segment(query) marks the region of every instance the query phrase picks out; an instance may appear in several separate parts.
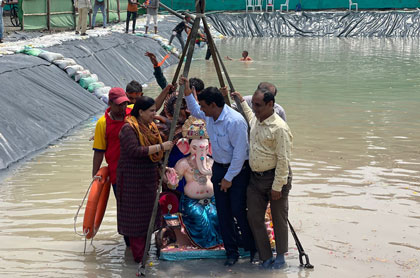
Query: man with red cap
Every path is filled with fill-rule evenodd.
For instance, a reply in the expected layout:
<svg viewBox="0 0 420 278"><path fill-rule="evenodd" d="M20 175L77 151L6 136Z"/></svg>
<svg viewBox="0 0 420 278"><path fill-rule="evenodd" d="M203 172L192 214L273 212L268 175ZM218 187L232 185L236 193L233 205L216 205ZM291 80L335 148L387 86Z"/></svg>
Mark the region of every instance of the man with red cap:
<svg viewBox="0 0 420 278"><path fill-rule="evenodd" d="M119 158L120 152L119 132L125 122L124 122L126 115L130 113L131 109L127 107L129 100L126 95L125 91L121 88L116 87L109 90L109 106L105 112L104 116L99 119L96 125L93 146L94 154L93 161L92 176L95 176L102 163L104 155L109 168L110 179L115 192L116 176L116 170Z"/></svg>
<svg viewBox="0 0 420 278"><path fill-rule="evenodd" d="M109 100L108 102L109 106L106 110L104 115L98 121L96 125L93 146L94 153L93 160L92 177L95 176L101 166L104 156L108 165L110 178L114 193L116 195L116 171L120 154L120 148L119 133L122 127L125 123L125 116L131 113L131 108L127 108L129 101L124 90L122 88L114 87L109 92ZM128 238L124 238L127 246L129 246Z"/></svg>

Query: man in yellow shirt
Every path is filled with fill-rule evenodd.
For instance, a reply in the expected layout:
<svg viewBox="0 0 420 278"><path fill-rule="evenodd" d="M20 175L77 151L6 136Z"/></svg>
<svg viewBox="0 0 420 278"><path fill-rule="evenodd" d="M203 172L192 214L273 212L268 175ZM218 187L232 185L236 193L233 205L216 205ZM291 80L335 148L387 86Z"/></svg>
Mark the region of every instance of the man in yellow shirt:
<svg viewBox="0 0 420 278"><path fill-rule="evenodd" d="M262 264L262 268L282 268L285 264L284 254L288 249L288 228L287 224L288 212L288 195L291 188L291 177L290 162L293 136L287 124L278 114L274 112L274 95L269 91L265 89L257 89L252 98L253 113L247 103L239 93L235 92L231 94L238 96L244 111L249 120L250 128L250 140L249 163L252 171L247 192L248 221L252 231ZM274 259L266 229L264 218L269 201L270 203L275 236L277 257Z"/></svg>

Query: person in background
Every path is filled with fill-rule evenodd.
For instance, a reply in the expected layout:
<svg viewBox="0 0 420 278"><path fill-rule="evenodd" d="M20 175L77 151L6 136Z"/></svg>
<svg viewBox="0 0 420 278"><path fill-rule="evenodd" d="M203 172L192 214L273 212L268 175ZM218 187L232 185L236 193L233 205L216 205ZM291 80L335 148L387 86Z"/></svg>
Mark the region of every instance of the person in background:
<svg viewBox="0 0 420 278"><path fill-rule="evenodd" d="M118 232L126 237L129 237L130 246L135 261L139 263L142 259L145 250L147 231L152 214L159 180L159 163L163 157L165 151L169 151L174 146L172 141L162 142L159 132L153 121L156 114L156 107L155 102L151 97L143 96L137 99L131 114L127 117L119 135L120 145L120 157L118 162L117 175L117 212ZM159 226L160 220L155 223Z"/></svg>
<svg viewBox="0 0 420 278"><path fill-rule="evenodd" d="M78 21L76 27L75 34L79 34L79 32L82 36L86 36L87 23L87 19L88 13L91 8L91 4L90 0L75 0L74 5L78 10L79 16Z"/></svg>
<svg viewBox="0 0 420 278"><path fill-rule="evenodd" d="M275 85L271 83L267 82L262 82L258 85L257 89L263 89L267 90L271 93L276 97L277 93L277 89ZM282 106L276 103L274 103L274 110L286 123L286 115L285 111ZM248 106L252 109L252 95L248 95L250 96L243 96L243 99L247 102ZM237 111L237 107L235 102L232 103L232 108L236 109ZM222 93L227 94L222 91Z"/></svg>
<svg viewBox="0 0 420 278"><path fill-rule="evenodd" d="M157 22L157 17L160 1L158 0L149 0L145 2L145 6L147 11L147 21L145 27L145 33L147 34L151 18L153 18L154 28L154 33L157 34L157 27L158 29Z"/></svg>
<svg viewBox="0 0 420 278"><path fill-rule="evenodd" d="M251 170L250 180L247 192L248 221L254 237L263 268L282 268L285 264L284 254L288 251L288 197L292 180L290 166L292 143L293 137L289 127L274 111L274 95L266 89L257 89L252 97L254 114L247 103L237 91L231 94L238 97L250 124L250 143L249 162ZM272 252L265 222L265 216L268 204L270 203L271 212L273 223L277 255L275 260Z"/></svg>
<svg viewBox="0 0 420 278"><path fill-rule="evenodd" d="M3 43L3 34L4 30L3 17L3 8L6 3L6 0L2 0L0 6L0 43Z"/></svg>
<svg viewBox="0 0 420 278"><path fill-rule="evenodd" d="M158 62L155 55L151 52L147 52L146 51L145 56L149 57L150 60L153 65L154 69L154 75L158 84L162 89L166 87L168 83L164 75L160 66L166 58L166 56L163 61L159 63ZM193 77L189 79L190 90L191 89L192 89L195 96L201 92L205 88L204 83L201 79Z"/></svg>
<svg viewBox="0 0 420 278"><path fill-rule="evenodd" d="M182 32L185 31L188 35L188 28L189 28L187 24L190 23L191 17L187 15L186 17L185 15L185 20L184 20L177 25L176 26L172 31L172 34L169 41L169 45L171 45L172 42L175 36L176 36L179 41L181 45L181 50L183 50L185 45L182 36Z"/></svg>
<svg viewBox="0 0 420 278"><path fill-rule="evenodd" d="M137 98L142 96L143 94L142 89L142 85L138 82L134 80L131 81L131 82L127 84L126 89L126 94L129 100L130 104L135 104Z"/></svg>
<svg viewBox="0 0 420 278"><path fill-rule="evenodd" d="M128 0L127 13L126 24L126 28L125 33L128 33L129 28L129 24L130 18L133 20L132 29L132 33L135 34L135 28L137 15L139 2L137 1L139 0Z"/></svg>
<svg viewBox="0 0 420 278"><path fill-rule="evenodd" d="M212 151L214 162L212 169L213 174L211 180L213 184L220 227L227 258L224 264L226 266L231 266L235 264L239 257L239 246L251 252L251 262L253 261L256 251L253 237L247 220L246 211L246 192L249 180L248 152L249 148L248 141L247 124L242 115L225 104L224 98L221 92L216 87L209 87L203 90L198 96L198 103L192 94L192 90L189 87L188 81L185 77L181 77L179 84L185 84L185 97L188 108L192 116L206 121L206 126L212 147Z"/></svg>
<svg viewBox="0 0 420 278"><path fill-rule="evenodd" d="M302 7L301 0L299 0L299 1L296 6L295 11L298 12L302 11L303 8Z"/></svg>
<svg viewBox="0 0 420 278"><path fill-rule="evenodd" d="M93 8L93 12L91 29L94 29L96 20L96 16L99 9L100 9L102 14L103 20L103 28L106 28L106 23L107 19L106 16L105 1L103 0L95 0L94 6Z"/></svg>
<svg viewBox="0 0 420 278"><path fill-rule="evenodd" d="M241 61L252 61L252 58L247 55L249 55L248 51L244 50L242 53L242 57L238 60ZM225 58L229 60L234 60L234 59L228 56Z"/></svg>

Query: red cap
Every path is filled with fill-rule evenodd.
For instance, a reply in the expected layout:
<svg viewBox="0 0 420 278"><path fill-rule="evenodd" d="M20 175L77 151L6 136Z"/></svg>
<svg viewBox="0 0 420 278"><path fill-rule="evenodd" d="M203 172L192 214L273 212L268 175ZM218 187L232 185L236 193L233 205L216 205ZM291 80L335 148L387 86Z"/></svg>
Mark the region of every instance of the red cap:
<svg viewBox="0 0 420 278"><path fill-rule="evenodd" d="M124 90L124 89L117 87L113 87L109 92L109 100L118 105L124 102L129 102L129 99L128 99Z"/></svg>

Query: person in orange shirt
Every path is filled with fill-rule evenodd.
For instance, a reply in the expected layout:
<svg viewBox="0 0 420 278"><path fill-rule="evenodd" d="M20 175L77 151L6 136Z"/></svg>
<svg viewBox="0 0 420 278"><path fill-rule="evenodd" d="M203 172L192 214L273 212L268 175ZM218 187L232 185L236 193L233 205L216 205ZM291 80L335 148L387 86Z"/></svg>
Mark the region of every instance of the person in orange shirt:
<svg viewBox="0 0 420 278"><path fill-rule="evenodd" d="M126 25L126 29L125 33L128 33L130 17L131 17L133 21L132 30L133 35L135 32L135 27L137 15L138 7L140 5L138 1L139 0L128 0L127 13Z"/></svg>

